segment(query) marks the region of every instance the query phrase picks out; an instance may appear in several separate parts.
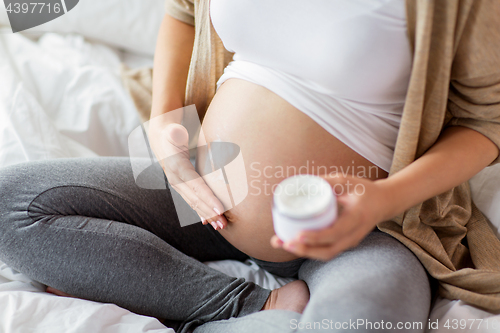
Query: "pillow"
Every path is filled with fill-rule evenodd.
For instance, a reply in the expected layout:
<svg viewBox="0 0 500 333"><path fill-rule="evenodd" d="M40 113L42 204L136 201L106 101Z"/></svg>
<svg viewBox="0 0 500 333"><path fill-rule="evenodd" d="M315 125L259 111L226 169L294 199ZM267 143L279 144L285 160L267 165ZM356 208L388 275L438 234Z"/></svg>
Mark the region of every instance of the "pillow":
<svg viewBox="0 0 500 333"><path fill-rule="evenodd" d="M89 39L102 42L136 53L152 56L154 52L158 33L164 14L164 0L88 0L79 2L77 6L66 14L44 24L27 30L22 33L30 35L47 32L66 33L78 33ZM4 5L0 5L0 25L10 25Z"/></svg>
<svg viewBox="0 0 500 333"><path fill-rule="evenodd" d="M496 164L486 168L475 176L469 181L471 188L473 201L476 205L488 218L491 222L494 230L500 239L500 164Z"/></svg>

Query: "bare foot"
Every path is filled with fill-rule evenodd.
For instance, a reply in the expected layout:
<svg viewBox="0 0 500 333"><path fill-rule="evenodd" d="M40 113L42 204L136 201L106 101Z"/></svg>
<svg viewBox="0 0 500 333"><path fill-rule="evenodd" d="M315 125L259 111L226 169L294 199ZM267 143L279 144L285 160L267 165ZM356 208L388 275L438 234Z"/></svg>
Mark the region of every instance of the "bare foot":
<svg viewBox="0 0 500 333"><path fill-rule="evenodd" d="M309 300L309 290L305 282L301 280L297 280L287 284L281 288L273 290L270 294L266 302L261 310L266 310L279 309L292 311L302 313L307 304Z"/></svg>
<svg viewBox="0 0 500 333"><path fill-rule="evenodd" d="M56 294L54 295L66 297L76 298L78 297L73 296L63 292L51 287L47 287L46 292L49 293Z"/></svg>

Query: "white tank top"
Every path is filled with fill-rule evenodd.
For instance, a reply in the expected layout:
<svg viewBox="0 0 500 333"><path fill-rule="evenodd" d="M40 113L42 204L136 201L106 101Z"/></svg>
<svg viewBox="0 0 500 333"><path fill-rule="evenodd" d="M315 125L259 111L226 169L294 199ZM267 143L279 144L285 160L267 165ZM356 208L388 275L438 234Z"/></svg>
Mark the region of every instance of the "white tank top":
<svg viewBox="0 0 500 333"><path fill-rule="evenodd" d="M405 0L211 0L210 13L213 25L226 48L235 54L232 62L227 66L218 82L217 87L230 78L240 78L262 86L272 91L309 116L326 130L362 156L388 172L391 165L411 70L411 53L406 31Z"/></svg>

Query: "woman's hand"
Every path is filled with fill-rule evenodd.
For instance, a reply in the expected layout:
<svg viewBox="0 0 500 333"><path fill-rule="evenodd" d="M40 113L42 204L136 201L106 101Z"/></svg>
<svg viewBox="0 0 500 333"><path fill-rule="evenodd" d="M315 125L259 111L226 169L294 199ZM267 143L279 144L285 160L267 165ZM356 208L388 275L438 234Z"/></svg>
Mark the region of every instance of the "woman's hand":
<svg viewBox="0 0 500 333"><path fill-rule="evenodd" d="M224 210L223 206L193 167L189 160L188 143L188 136L181 126L186 85L195 37L195 27L165 14L158 36L155 54L151 117L149 122L148 135L151 147L162 167L171 185L198 214L204 224L211 223L216 230L224 228L227 224L226 218L222 214ZM170 132L166 130L170 124L176 124Z"/></svg>
<svg viewBox="0 0 500 333"><path fill-rule="evenodd" d="M407 166L390 177L373 181L366 179L347 176L324 177L332 186L338 196L337 200L343 209L338 218L330 227L322 230L303 232L295 239L284 244L275 235L270 243L275 247L283 247L289 251L300 256L317 259L328 260L349 248L356 246L378 223L389 219L426 200L458 186L469 179L490 164L498 157L499 151L497 146L487 137L472 129L459 126L453 126L445 129L433 146L426 151L423 155ZM356 194L356 184L359 188Z"/></svg>
<svg viewBox="0 0 500 333"><path fill-rule="evenodd" d="M217 198L202 178L196 171L189 158L189 138L187 129L178 123L161 121L156 118L157 122L150 121L149 136L152 149L161 165L170 184L182 197L200 217L203 224L211 224L215 230L220 230L226 228L227 221L223 214L224 210L224 206Z"/></svg>
<svg viewBox="0 0 500 333"><path fill-rule="evenodd" d="M324 177L331 185L336 195L339 206L339 213L337 219L330 227L320 230L302 232L294 239L284 243L275 235L270 241L274 248L282 248L299 256L328 261L347 249L357 246L377 224L386 218L390 201L386 191L380 184L383 179L377 181L349 176L338 175L334 177L328 176Z"/></svg>

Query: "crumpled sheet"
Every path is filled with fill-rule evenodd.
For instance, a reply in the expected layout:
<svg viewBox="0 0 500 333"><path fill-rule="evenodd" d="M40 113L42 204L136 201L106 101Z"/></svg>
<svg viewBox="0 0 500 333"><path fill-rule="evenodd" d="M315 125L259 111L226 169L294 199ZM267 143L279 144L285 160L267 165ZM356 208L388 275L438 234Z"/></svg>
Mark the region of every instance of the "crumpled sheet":
<svg viewBox="0 0 500 333"><path fill-rule="evenodd" d="M128 134L140 124L134 104L123 86L120 76L121 62L128 59L128 66L152 63L151 59L138 59L138 55L128 54L106 45L87 42L82 36L47 33L37 40L32 40L21 34L4 33L0 32L0 167L29 161L73 157L128 156ZM45 286L30 279L0 261L0 333L87 333L91 332L108 333L174 333L155 318L141 316L112 304L106 304L73 298L59 297L45 292ZM268 288L277 288L290 280L276 278L251 262L245 263L225 261L208 263L212 267L231 275L244 277Z"/></svg>

